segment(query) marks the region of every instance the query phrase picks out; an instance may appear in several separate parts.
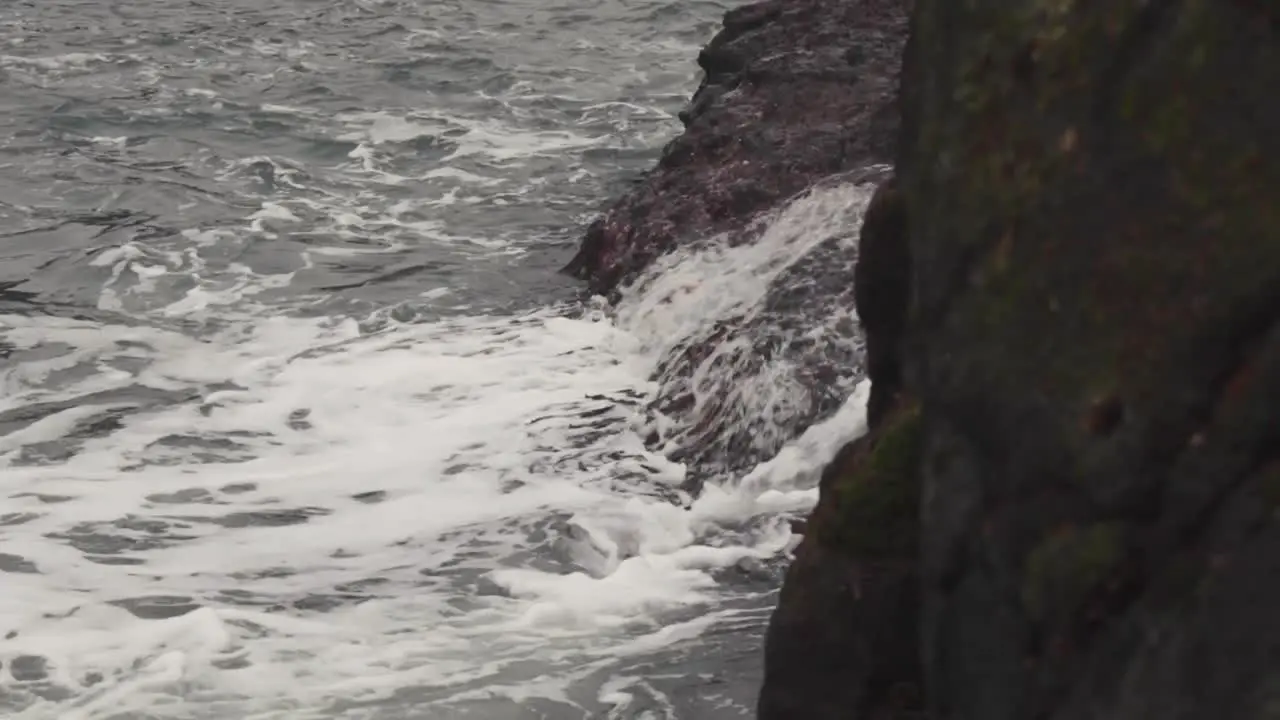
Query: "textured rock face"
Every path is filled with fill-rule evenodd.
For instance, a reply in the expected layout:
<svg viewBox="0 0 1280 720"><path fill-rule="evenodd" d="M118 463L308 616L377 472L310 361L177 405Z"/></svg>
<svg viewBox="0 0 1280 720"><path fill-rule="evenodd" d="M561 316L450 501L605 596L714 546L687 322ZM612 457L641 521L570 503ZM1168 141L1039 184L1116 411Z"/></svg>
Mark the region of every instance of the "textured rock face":
<svg viewBox="0 0 1280 720"><path fill-rule="evenodd" d="M744 249L777 241L775 220L803 193L827 197L812 214L849 221L808 223L823 228L815 237L787 244L796 251L777 260L783 271L768 281L768 289L757 306L736 308L664 352L655 376L659 390L648 410L654 421L648 444L687 466L688 489L696 491L706 479L741 474L776 452L810 425L838 410L864 372L862 336L852 312L858 224L867 192L885 176L900 123L894 100L907 23L905 0L766 0L727 12L724 28L699 56L705 79L682 117L686 131L668 145L659 164L589 229L580 250L566 270L587 279L593 292L615 294L666 251L706 247ZM639 277L638 296L652 290L653 273Z"/></svg>
<svg viewBox="0 0 1280 720"><path fill-rule="evenodd" d="M909 296L903 338L887 338L903 387L869 432L833 462L770 630L761 720L914 716L970 720L1146 718L1275 718L1280 702L1280 138L1280 12L1275 4L1242 0L968 0L916 0L903 73L901 145L897 165L908 251L859 269ZM905 642L915 651L909 662L892 652ZM903 594L918 597L918 605L887 601Z"/></svg>
<svg viewBox="0 0 1280 720"><path fill-rule="evenodd" d="M682 118L687 130L669 145L657 167L589 229L581 249L565 270L589 281L592 291L608 293L662 253L682 243L724 232L742 231L755 216L830 175L890 162L899 121L893 103L906 26L905 0L765 0L726 13L724 30L697 57L705 78Z"/></svg>

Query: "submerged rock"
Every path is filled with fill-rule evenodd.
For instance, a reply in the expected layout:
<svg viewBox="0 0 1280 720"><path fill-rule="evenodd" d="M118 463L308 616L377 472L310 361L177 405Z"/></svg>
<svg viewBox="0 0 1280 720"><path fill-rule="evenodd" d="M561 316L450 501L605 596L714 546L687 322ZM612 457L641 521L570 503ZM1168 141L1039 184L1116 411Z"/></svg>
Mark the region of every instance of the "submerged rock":
<svg viewBox="0 0 1280 720"><path fill-rule="evenodd" d="M902 139L896 168L910 244L907 256L869 263L859 274L909 279L903 337L887 339L901 381L870 431L833 461L769 630L760 720L926 717L961 720L1252 719L1274 718L1280 697L1280 352L1280 65L1280 14L1273 4L1243 0L1119 0L1089 3L1023 0L915 0L902 84Z"/></svg>

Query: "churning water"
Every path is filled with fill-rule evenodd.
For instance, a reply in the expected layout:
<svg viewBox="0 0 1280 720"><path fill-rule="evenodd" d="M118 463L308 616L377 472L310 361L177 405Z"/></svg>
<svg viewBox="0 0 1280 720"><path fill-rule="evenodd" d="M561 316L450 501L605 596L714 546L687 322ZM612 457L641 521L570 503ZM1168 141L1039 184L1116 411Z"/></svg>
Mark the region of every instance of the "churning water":
<svg viewBox="0 0 1280 720"><path fill-rule="evenodd" d="M834 242L845 252L868 193L849 184L820 187L762 222L757 243L730 247L714 239L662 260L612 308L578 297L578 284L553 272L570 257L585 221L655 160L697 78L692 60L731 3L718 0L283 0L13 0L0 5L0 638L0 713L15 719L599 718L708 720L749 716L759 678L760 636L792 537L786 517L812 505L815 470L861 425L862 397L847 372L834 387L848 401L799 438L764 438L773 457L747 471L712 473L697 496L671 450L687 433L648 403L675 385L698 404L729 399L757 425L808 400L791 356L762 362L747 340L715 341L714 328L759 318L781 277ZM810 327L770 330L853 342L850 307L823 307ZM689 374L662 373L692 343L712 346Z"/></svg>

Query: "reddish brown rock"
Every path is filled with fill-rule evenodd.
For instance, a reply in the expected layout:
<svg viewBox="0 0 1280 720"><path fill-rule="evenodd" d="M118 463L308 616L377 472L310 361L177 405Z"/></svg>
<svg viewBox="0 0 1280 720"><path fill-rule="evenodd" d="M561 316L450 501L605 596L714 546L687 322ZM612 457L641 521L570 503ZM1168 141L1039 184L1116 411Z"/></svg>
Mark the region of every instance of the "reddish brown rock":
<svg viewBox="0 0 1280 720"><path fill-rule="evenodd" d="M900 57L906 33L905 0L767 0L727 12L723 29L697 58L706 76L682 117L687 130L667 146L657 167L589 228L580 250L565 270L588 280L593 291L607 294L659 255L682 243L724 232L741 231L754 217L828 176L891 161L898 124L894 101Z"/></svg>

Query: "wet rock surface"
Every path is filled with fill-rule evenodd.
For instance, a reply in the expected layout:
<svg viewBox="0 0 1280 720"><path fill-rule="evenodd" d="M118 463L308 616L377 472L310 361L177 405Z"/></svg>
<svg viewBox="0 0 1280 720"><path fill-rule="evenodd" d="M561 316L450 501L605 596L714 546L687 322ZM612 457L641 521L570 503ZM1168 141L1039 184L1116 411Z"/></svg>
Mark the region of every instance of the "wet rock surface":
<svg viewBox="0 0 1280 720"><path fill-rule="evenodd" d="M901 145L896 164L908 253L866 253L858 275L880 278L885 296L857 297L859 311L875 316L876 297L908 297L902 337L880 335L875 320L864 316L870 346L890 347L888 370L871 368L872 382L900 383L866 434L832 462L770 627L760 720L929 717L980 720L1143 718L1271 718L1280 697L1280 410L1280 135L1280 15L1267 3L1174 1L1046 4L1027 0L915 0L903 72Z"/></svg>
<svg viewBox="0 0 1280 720"><path fill-rule="evenodd" d="M580 250L566 270L589 281L592 291L607 294L668 250L721 233L743 233L753 218L826 177L891 161L898 123L893 101L906 27L905 0L768 0L734 9L725 15L724 28L697 57L705 78L681 118L687 129L667 146L658 165L590 227Z"/></svg>
<svg viewBox="0 0 1280 720"><path fill-rule="evenodd" d="M873 189L887 177L899 123L894 101L902 49L907 36L904 0L766 0L727 12L723 28L697 57L704 79L681 118L687 129L667 146L659 163L589 228L579 251L565 270L588 281L591 291L616 298L637 283L653 282L655 264L668 253L706 247L739 248L763 243L788 249L758 270L765 276L783 264L756 306L736 308L680 346L666 349L655 377L660 387L649 409L653 427L649 445L689 468L686 490L695 493L709 479L739 474L771 456L810 425L836 412L865 372L862 334L852 306L859 219ZM822 237L762 237L787 231L778 217L805 193L819 196L807 211L810 217L794 220ZM824 191L852 187L843 194Z"/></svg>
<svg viewBox="0 0 1280 720"><path fill-rule="evenodd" d="M668 457L686 465L687 489L695 493L705 480L739 477L768 459L815 422L838 411L863 375L865 349L859 320L853 309L854 271L857 255L857 226L882 170L872 169L827 177L782 213L770 213L737 236L746 250L731 272L716 280L729 293L740 283L758 286L758 300L732 307L664 351L655 373L657 392L647 409L655 427L649 447L662 448ZM678 295L679 285L655 267L640 283L661 284ZM652 285L639 285L647 297L662 297ZM769 228L763 237L752 237L757 225Z"/></svg>

